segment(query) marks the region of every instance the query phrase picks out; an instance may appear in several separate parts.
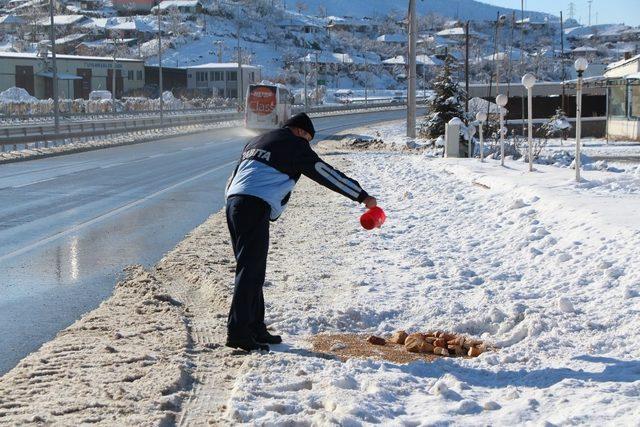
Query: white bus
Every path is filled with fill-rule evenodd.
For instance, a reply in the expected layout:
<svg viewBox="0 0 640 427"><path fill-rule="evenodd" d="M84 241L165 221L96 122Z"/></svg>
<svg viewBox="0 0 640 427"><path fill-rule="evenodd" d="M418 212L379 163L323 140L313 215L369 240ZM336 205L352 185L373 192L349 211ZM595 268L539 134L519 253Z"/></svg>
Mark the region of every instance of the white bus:
<svg viewBox="0 0 640 427"><path fill-rule="evenodd" d="M287 88L281 85L266 83L250 85L247 92L245 116L245 126L250 129L273 129L281 127L284 123L291 115L292 104L293 100L291 94Z"/></svg>

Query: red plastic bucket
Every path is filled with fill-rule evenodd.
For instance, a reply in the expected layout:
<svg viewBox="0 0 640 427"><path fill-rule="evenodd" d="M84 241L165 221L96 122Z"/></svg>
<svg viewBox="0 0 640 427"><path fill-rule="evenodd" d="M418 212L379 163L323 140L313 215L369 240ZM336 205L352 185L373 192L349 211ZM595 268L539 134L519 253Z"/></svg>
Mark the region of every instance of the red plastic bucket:
<svg viewBox="0 0 640 427"><path fill-rule="evenodd" d="M367 230L371 230L375 228L380 228L385 221L386 220L386 216L383 210L379 207L374 207L365 212L360 218L360 222L363 228Z"/></svg>

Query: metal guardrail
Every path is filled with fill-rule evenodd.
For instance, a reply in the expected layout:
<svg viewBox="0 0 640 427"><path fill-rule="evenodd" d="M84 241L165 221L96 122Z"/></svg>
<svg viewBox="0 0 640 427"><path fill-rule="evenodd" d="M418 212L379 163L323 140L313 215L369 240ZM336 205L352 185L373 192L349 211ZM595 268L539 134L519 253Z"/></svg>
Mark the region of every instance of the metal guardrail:
<svg viewBox="0 0 640 427"><path fill-rule="evenodd" d="M48 147L49 143L76 138L111 135L120 133L135 132L180 126L222 122L229 120L240 120L244 113L232 112L220 113L189 114L177 115L165 115L161 124L160 116L148 117L112 118L104 120L69 122L61 124L57 133L54 124L0 127L0 146L2 151L6 151L6 146L13 146L14 151L20 145L35 143L37 149L42 143L44 147ZM384 108L403 107L405 103L395 102L360 105L323 106L311 108L308 113L315 114L346 111L370 110ZM304 111L304 107L294 107L293 112Z"/></svg>

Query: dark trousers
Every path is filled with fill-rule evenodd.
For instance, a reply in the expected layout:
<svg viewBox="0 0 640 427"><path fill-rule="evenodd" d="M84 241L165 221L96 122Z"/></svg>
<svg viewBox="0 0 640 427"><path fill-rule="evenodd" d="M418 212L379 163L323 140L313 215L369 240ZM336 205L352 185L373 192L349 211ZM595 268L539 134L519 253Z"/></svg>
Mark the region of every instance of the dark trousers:
<svg viewBox="0 0 640 427"><path fill-rule="evenodd" d="M228 197L226 208L226 217L236 261L235 284L234 293L228 318L228 336L232 338L245 338L267 330L264 321L264 304L263 287L266 271L266 264L269 245L269 233L270 207L264 200L251 196L240 195Z"/></svg>

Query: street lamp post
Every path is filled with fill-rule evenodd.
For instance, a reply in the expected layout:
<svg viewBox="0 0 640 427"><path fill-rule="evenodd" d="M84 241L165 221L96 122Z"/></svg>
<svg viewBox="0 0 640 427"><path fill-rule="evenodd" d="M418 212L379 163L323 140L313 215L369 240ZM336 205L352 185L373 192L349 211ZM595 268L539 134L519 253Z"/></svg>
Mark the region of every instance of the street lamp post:
<svg viewBox="0 0 640 427"><path fill-rule="evenodd" d="M528 97L528 151L529 171L532 172L533 170L533 151L532 147L533 143L533 125L532 102L532 90L536 82L536 78L533 74L527 73L522 78L522 82L523 86L527 89Z"/></svg>
<svg viewBox="0 0 640 427"><path fill-rule="evenodd" d="M59 124L60 120L59 107L58 78L56 55L56 34L54 22L54 1L50 0L49 4L50 24L50 39L52 59L52 86L54 107L54 119L55 133L59 134Z"/></svg>
<svg viewBox="0 0 640 427"><path fill-rule="evenodd" d="M576 181L580 183L581 177L580 178L581 156L581 126L582 104L582 97L583 75L588 67L588 62L586 58L580 57L575 61L574 66L578 75L576 98L576 146L575 163Z"/></svg>
<svg viewBox="0 0 640 427"><path fill-rule="evenodd" d="M416 85L417 81L416 70L416 49L417 27L416 4L416 0L409 0L408 21L408 34L409 50L408 54L409 58L408 83L407 104L407 137L412 138L416 138Z"/></svg>
<svg viewBox="0 0 640 427"><path fill-rule="evenodd" d="M504 127L504 108L507 104L509 98L504 94L499 94L496 98L496 103L499 108L500 126L499 130L501 161L501 165L504 166L505 164L505 153L504 138L506 129Z"/></svg>
<svg viewBox="0 0 640 427"><path fill-rule="evenodd" d="M476 114L476 119L479 123L479 139L480 161L484 163L484 154L483 127L484 123L487 119L487 114L481 111Z"/></svg>
<svg viewBox="0 0 640 427"><path fill-rule="evenodd" d="M164 108L163 91L163 78L162 55L162 44L161 27L162 19L161 21L160 1L158 1L156 6L157 18L157 22L158 52L158 78L159 100L159 107L160 125L163 126L163 112Z"/></svg>

